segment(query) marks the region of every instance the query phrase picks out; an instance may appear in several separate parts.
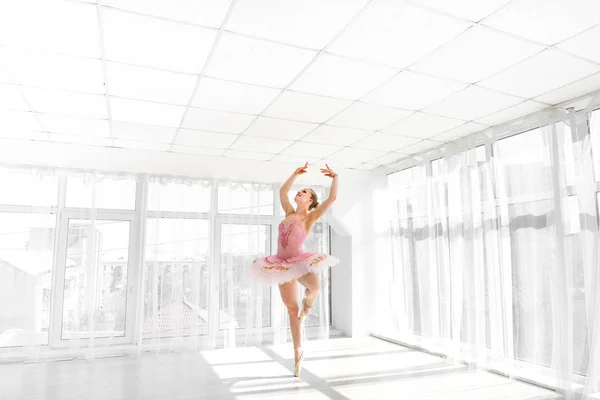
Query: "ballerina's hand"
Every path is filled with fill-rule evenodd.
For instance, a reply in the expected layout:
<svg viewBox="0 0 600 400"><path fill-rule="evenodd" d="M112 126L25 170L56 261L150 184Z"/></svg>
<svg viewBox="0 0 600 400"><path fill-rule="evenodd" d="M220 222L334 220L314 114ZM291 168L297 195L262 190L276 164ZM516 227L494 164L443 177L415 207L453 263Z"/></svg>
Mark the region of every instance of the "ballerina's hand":
<svg viewBox="0 0 600 400"><path fill-rule="evenodd" d="M303 174L307 172L306 170L308 167L308 163L307 161L304 167L297 168L294 173L294 175L299 175Z"/></svg>
<svg viewBox="0 0 600 400"><path fill-rule="evenodd" d="M321 168L321 172L326 176L333 178L338 175L326 164L326 168Z"/></svg>

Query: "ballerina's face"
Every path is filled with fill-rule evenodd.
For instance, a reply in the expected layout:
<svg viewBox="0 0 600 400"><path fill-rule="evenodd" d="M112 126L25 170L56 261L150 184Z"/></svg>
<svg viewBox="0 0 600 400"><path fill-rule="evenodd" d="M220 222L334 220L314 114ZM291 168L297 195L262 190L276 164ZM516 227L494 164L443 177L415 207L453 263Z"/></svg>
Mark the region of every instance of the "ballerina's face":
<svg viewBox="0 0 600 400"><path fill-rule="evenodd" d="M310 205L312 202L311 194L310 190L305 188L298 191L294 199L296 203L296 204L301 205L305 205L303 204Z"/></svg>

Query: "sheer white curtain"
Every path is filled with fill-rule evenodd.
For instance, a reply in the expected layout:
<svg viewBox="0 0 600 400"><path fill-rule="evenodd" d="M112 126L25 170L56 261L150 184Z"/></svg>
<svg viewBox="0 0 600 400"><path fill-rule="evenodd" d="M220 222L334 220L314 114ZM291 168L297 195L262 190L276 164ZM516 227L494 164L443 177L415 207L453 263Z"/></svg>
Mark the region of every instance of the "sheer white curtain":
<svg viewBox="0 0 600 400"><path fill-rule="evenodd" d="M379 271L377 280L379 333L480 365L556 387L575 400L599 391L598 306L598 191L598 172L594 173L594 137L600 134L589 122L595 115L590 108L579 113L554 111L534 118L542 124L527 120L485 136L468 138L448 146L440 153L430 153L422 163L389 176L389 263Z"/></svg>

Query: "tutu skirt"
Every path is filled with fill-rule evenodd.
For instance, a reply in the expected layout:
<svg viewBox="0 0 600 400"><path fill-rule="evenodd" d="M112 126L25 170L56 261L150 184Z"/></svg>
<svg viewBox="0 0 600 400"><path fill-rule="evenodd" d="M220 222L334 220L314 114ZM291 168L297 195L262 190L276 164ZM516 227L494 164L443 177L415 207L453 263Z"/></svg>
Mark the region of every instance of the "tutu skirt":
<svg viewBox="0 0 600 400"><path fill-rule="evenodd" d="M339 263L339 259L330 255L319 253L305 252L287 259L274 255L259 258L254 260L250 267L250 274L252 278L260 283L268 285L275 283L280 284L287 283L311 272L316 273L327 267L333 266Z"/></svg>

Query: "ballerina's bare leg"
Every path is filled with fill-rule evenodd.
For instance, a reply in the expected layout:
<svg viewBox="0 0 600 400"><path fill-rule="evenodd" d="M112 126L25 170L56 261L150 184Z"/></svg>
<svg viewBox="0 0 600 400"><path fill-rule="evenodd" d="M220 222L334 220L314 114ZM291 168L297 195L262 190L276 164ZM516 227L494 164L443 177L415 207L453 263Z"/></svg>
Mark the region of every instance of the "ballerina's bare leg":
<svg viewBox="0 0 600 400"><path fill-rule="evenodd" d="M306 312L310 311L317 299L320 291L320 280L318 275L314 273L308 273L297 279L299 283L306 288L305 293L305 298L303 306L306 308Z"/></svg>
<svg viewBox="0 0 600 400"><path fill-rule="evenodd" d="M287 309L290 320L290 325L294 347L295 357L298 358L302 346L301 337L300 322L298 318L299 311L298 296L298 282L294 280L290 282L279 285L279 288L282 300Z"/></svg>

